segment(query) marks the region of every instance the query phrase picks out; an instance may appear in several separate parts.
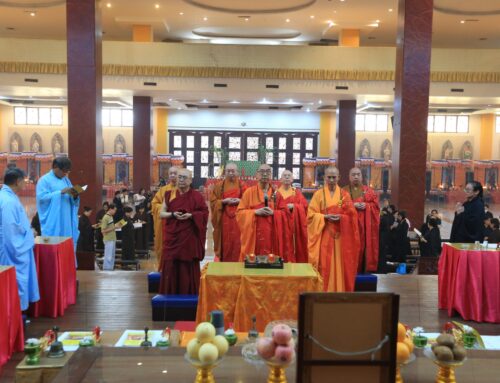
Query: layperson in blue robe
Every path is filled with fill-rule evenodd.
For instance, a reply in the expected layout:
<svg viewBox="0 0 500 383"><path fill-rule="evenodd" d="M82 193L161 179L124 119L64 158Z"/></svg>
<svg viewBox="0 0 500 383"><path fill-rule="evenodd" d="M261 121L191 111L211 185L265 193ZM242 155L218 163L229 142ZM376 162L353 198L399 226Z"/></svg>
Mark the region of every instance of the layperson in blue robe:
<svg viewBox="0 0 500 383"><path fill-rule="evenodd" d="M37 184L36 191L36 202L41 228L41 235L46 236L53 236L72 237L75 250L77 245L79 235L78 224L78 212L80 199L74 190L71 182L68 177L71 167L71 161L65 157L60 157L53 160L52 170L40 178Z"/></svg>
<svg viewBox="0 0 500 383"><path fill-rule="evenodd" d="M22 170L15 168L7 170L4 177L4 184L0 192L0 265L14 266L16 271L16 276L22 311L28 309L29 303L38 301L40 296L33 250L34 246L34 234L25 211L17 195L24 187L25 182L24 178L25 176Z"/></svg>

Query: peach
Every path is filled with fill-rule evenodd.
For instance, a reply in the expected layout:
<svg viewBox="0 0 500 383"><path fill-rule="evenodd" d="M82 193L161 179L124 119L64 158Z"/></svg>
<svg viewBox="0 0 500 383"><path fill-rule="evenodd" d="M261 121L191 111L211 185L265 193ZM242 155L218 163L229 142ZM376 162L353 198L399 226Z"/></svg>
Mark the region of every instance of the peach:
<svg viewBox="0 0 500 383"><path fill-rule="evenodd" d="M274 342L271 338L266 337L264 338L258 338L257 343L257 351L260 356L264 359L269 359L273 357L275 353L276 348L276 344Z"/></svg>
<svg viewBox="0 0 500 383"><path fill-rule="evenodd" d="M215 328L211 323L207 322L203 322L197 325L195 332L196 334L196 338L202 343L209 342L213 340L216 334L216 332Z"/></svg>
<svg viewBox="0 0 500 383"><path fill-rule="evenodd" d="M273 328L272 333L272 337L275 343L279 345L287 345L290 340L291 340L292 334L291 328L287 325L281 324L282 325L277 325Z"/></svg>
<svg viewBox="0 0 500 383"><path fill-rule="evenodd" d="M210 343L205 343L200 347L199 352L199 359L202 363L206 364L210 364L215 362L217 360L218 356L218 350L216 346L214 344Z"/></svg>
<svg viewBox="0 0 500 383"><path fill-rule="evenodd" d="M287 345L287 346L278 345L276 348L275 355L277 362L281 363L286 364L291 362L295 353L293 347Z"/></svg>
<svg viewBox="0 0 500 383"><path fill-rule="evenodd" d="M228 350L229 346L229 344L225 337L221 335L216 335L212 342L218 349L219 356L221 356L225 355Z"/></svg>
<svg viewBox="0 0 500 383"><path fill-rule="evenodd" d="M200 349L201 344L196 338L191 340L190 340L188 344L187 345L187 353L191 359L196 360L198 360L199 349Z"/></svg>

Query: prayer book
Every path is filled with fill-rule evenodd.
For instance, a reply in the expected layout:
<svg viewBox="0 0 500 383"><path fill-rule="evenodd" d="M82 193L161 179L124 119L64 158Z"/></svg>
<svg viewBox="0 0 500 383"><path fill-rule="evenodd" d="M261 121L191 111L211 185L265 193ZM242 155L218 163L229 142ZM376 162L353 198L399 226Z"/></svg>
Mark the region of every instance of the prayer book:
<svg viewBox="0 0 500 383"><path fill-rule="evenodd" d="M121 227L126 225L127 223L128 222L124 219L121 219L118 223L117 221L117 225Z"/></svg>
<svg viewBox="0 0 500 383"><path fill-rule="evenodd" d="M418 230L417 229L413 229L413 230L416 234L418 237L422 237L422 233Z"/></svg>
<svg viewBox="0 0 500 383"><path fill-rule="evenodd" d="M73 185L72 190L74 192L77 194L81 194L82 193L86 190L88 186L87 185L83 185L83 186L76 184L78 185Z"/></svg>

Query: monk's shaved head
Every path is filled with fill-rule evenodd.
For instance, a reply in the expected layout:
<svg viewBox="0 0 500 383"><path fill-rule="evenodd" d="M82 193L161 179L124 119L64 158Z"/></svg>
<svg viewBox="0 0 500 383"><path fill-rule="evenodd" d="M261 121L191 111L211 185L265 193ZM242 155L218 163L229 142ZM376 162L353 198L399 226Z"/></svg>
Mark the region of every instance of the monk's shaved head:
<svg viewBox="0 0 500 383"><path fill-rule="evenodd" d="M169 175L169 182L174 185L176 185L177 181L178 168L174 166L171 166L169 169L168 173Z"/></svg>
<svg viewBox="0 0 500 383"><path fill-rule="evenodd" d="M335 188L340 178L339 171L336 167L329 167L325 169L324 177L325 185L326 185L332 190Z"/></svg>
<svg viewBox="0 0 500 383"><path fill-rule="evenodd" d="M236 164L234 163L227 163L225 167L225 172L226 178L227 178L231 181L233 181L238 175L238 168Z"/></svg>
<svg viewBox="0 0 500 383"><path fill-rule="evenodd" d="M361 169L357 167L353 167L355 168L350 169L349 174L349 180L352 185L357 186L361 185L363 179Z"/></svg>

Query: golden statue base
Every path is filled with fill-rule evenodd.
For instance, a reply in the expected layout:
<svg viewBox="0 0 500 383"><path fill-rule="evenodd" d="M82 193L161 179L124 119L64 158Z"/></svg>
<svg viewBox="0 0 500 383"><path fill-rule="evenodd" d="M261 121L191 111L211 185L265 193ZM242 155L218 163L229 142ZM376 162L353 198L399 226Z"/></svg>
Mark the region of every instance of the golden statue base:
<svg viewBox="0 0 500 383"><path fill-rule="evenodd" d="M210 366L206 367L198 367L197 370L197 374L194 383L215 383L215 379L213 374L212 371L213 366Z"/></svg>
<svg viewBox="0 0 500 383"><path fill-rule="evenodd" d="M268 376L267 383L287 383L287 381L285 373L285 368L282 366L275 366L277 365L268 364L270 368L269 374Z"/></svg>
<svg viewBox="0 0 500 383"><path fill-rule="evenodd" d="M436 383L456 383L454 368L454 367L449 366L439 365L439 368L438 373L436 377Z"/></svg>

